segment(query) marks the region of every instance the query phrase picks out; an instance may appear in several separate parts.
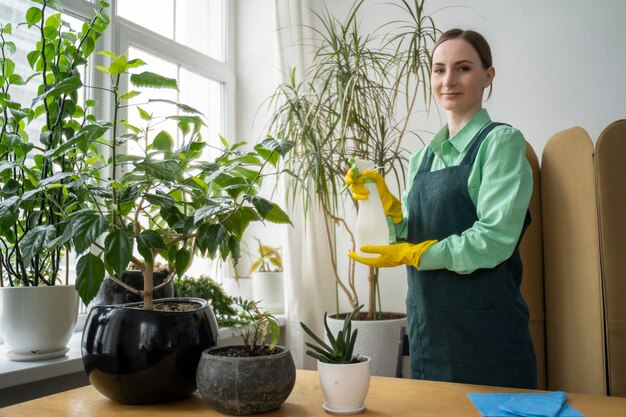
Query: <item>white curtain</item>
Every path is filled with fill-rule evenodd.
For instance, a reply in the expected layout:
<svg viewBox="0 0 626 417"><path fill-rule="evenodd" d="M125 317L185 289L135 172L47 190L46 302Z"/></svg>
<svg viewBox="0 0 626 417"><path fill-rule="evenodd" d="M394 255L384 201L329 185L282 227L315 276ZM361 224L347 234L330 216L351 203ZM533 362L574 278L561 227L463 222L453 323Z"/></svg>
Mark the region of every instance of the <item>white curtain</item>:
<svg viewBox="0 0 626 417"><path fill-rule="evenodd" d="M292 206L290 196L285 196L287 210L295 227L285 228L284 245L284 269L287 319L285 336L287 345L291 350L297 368L315 369L315 361L305 354L306 348L304 344L305 335L300 326L302 320L318 334L322 334L322 319L325 311L334 311L335 301L335 287L332 268L329 259L328 245L320 212L312 205L305 219L301 200L298 196ZM277 77L277 82L287 82L291 69L296 68L297 79L302 80L303 70L308 63L306 45L310 44L311 36L306 28L311 24L310 17L309 0L298 1L292 0L275 0L275 42ZM282 176L283 190L287 189L286 182L292 180L286 176Z"/></svg>

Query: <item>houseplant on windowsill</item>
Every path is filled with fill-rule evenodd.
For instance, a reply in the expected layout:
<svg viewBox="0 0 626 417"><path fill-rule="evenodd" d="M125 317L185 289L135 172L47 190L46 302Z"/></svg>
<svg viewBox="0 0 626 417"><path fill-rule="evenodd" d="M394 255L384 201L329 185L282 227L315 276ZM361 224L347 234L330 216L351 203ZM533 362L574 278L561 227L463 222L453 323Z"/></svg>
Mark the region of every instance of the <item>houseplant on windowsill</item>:
<svg viewBox="0 0 626 417"><path fill-rule="evenodd" d="M250 324L251 320L244 312L237 310L234 299L226 293L220 284L208 276L202 274L199 278L185 276L174 281L174 289L176 297L191 297L204 299L210 302L213 311L216 317L219 328L233 328Z"/></svg>
<svg viewBox="0 0 626 417"><path fill-rule="evenodd" d="M419 112L420 101L427 111L429 107L430 50L438 33L432 18L424 13L425 0L404 1L399 4L380 4L372 7L389 7L403 16L381 28L386 35L382 36L380 32L364 33L362 29L364 0L355 0L345 20L340 21L329 13L319 14L312 63L304 70L305 80L296 80L294 70L290 80L278 86L269 101L272 114L269 131L274 137L289 138L294 144L294 151L286 165L300 180L289 182L285 194L294 199L301 197L305 215L311 210L320 210L323 221L319 228L323 230L328 244L328 257L339 293L343 294L353 308L360 304L355 277L361 272L363 281L367 278L367 310L355 317L355 326L386 327L384 331L377 329L371 332L381 343L371 343L371 336L361 333L362 347L371 346L378 352L394 352L401 328L406 325L405 315L383 310L380 304L379 271L373 268L365 269L346 257L346 251L355 251L354 224L359 207L358 202L341 193L344 175L350 167L349 158L354 157L374 163L381 175L400 189L404 182L409 152L405 147L411 136L417 136L409 124ZM372 372L376 375L394 376L395 372L395 353L381 358L373 351L361 351L374 359ZM334 326L342 327L342 318L338 316L334 322ZM337 314L340 309L337 299Z"/></svg>
<svg viewBox="0 0 626 417"><path fill-rule="evenodd" d="M133 404L173 401L189 395L195 390L195 372L202 350L215 345L217 340L217 324L206 300L189 298L153 300L153 267L159 258L166 263L171 274L183 275L195 255L239 259L241 237L251 221L291 222L277 205L257 195L266 168L276 164L291 148L287 141L266 139L251 151L241 151L243 144L230 145L223 137L218 157L212 162L202 160L202 149L208 145L200 134L203 119L196 110L188 106L164 100L151 100L138 106L136 101L139 91L122 92L120 87L122 78L127 77L134 87L177 88L177 82L150 72L129 73L144 64L141 60L127 60L125 56L102 51L110 60L109 66L97 67L111 79L109 90L115 104L112 124L102 123L114 139L101 141L110 148L111 177L90 188L93 203L72 217L69 227L83 232L72 240L79 255L77 266L77 290L86 304L94 296L107 270L111 279L130 291L140 293L143 302L112 306L97 306L92 309L85 325L82 347L84 364L91 383L102 393L119 402ZM130 262L143 273L143 291L133 288L117 279ZM175 120L183 143L175 147L172 132L154 130L164 120ZM170 104L185 115L160 116L151 112L151 104ZM145 126L135 126L117 116L124 107L138 112ZM120 147L128 141L135 141L142 151L132 155L121 154ZM109 335L121 333L125 336L113 339ZM128 131L121 134L120 126ZM183 307L192 311L180 311Z"/></svg>
<svg viewBox="0 0 626 417"><path fill-rule="evenodd" d="M249 271L252 277L253 299L260 300L267 311L274 313L284 313L284 296L282 256L281 257L280 248L271 247L263 244L258 238L254 238L258 241L258 257L251 265Z"/></svg>
<svg viewBox="0 0 626 417"><path fill-rule="evenodd" d="M56 1L44 1L27 9L24 23L15 26L10 23L0 23L0 102L2 109L0 116L0 255L0 284L4 307L5 336L11 360L37 360L64 355L77 318L79 300L73 285L69 285L69 256L75 231L69 226L70 218L79 211L87 199L86 184L99 175L96 164L104 162L97 149L87 141L94 132L88 108L93 104L79 96L82 71L94 49L96 42L108 25L109 19L102 12L106 5L102 3L89 21L76 33L62 17L60 3ZM38 33L26 56L27 62L21 63L11 36L20 31ZM53 153L58 147L67 149L62 155Z"/></svg>
<svg viewBox="0 0 626 417"><path fill-rule="evenodd" d="M243 345L221 347L208 349L203 352L198 368L197 383L201 397L213 408L224 413L240 415L265 412L279 407L288 397L295 384L295 366L289 348L277 345L280 328L274 317L267 311L263 312L257 302L246 300L239 297L236 302L250 318L252 324L242 329ZM268 346L265 340L269 337L271 341Z"/></svg>
<svg viewBox="0 0 626 417"><path fill-rule="evenodd" d="M317 360L317 366L320 384L326 401L323 405L324 409L332 414L357 414L365 409L364 401L368 391L371 373L371 358L354 353L358 333L358 329L352 330L352 321L357 313L364 306L360 305L345 317L342 328L334 333L327 324L327 314L324 315L325 340L319 337L307 326L301 322L301 327L316 343L305 342L310 349L306 353Z"/></svg>

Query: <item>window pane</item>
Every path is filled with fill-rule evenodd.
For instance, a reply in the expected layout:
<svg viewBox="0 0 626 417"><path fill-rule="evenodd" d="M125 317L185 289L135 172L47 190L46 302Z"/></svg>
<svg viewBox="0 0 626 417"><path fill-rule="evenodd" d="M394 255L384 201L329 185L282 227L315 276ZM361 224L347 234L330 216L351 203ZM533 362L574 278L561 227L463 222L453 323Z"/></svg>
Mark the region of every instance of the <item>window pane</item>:
<svg viewBox="0 0 626 417"><path fill-rule="evenodd" d="M224 61L224 11L223 0L118 0L117 5L117 14L152 31L189 47L220 61Z"/></svg>
<svg viewBox="0 0 626 417"><path fill-rule="evenodd" d="M222 85L218 82L181 68L179 84L180 92L180 101L195 108L203 113L206 118L207 127L204 127L201 132L203 140L210 146L205 147L202 158L206 160L214 160L217 156L217 151L221 145L218 135L222 133Z"/></svg>
<svg viewBox="0 0 626 417"><path fill-rule="evenodd" d="M176 9L175 41L190 47L219 61L224 61L223 32L225 27L224 20L223 0L176 0Z"/></svg>
<svg viewBox="0 0 626 417"><path fill-rule="evenodd" d="M121 16L133 22L170 39L173 39L174 31L174 0L119 0L117 3L117 15Z"/></svg>

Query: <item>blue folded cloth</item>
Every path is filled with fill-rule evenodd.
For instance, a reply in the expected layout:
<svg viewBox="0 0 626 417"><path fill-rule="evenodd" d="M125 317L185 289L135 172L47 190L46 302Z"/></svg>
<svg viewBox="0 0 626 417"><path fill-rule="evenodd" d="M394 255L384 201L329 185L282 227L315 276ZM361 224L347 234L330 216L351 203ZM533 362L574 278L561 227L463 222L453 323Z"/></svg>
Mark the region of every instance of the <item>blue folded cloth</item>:
<svg viewBox="0 0 626 417"><path fill-rule="evenodd" d="M483 417L502 417L507 416L540 417L583 417L582 413L567 404L567 393L560 391L556 392L544 393L521 393L517 394L505 393L486 394L470 393L466 394Z"/></svg>

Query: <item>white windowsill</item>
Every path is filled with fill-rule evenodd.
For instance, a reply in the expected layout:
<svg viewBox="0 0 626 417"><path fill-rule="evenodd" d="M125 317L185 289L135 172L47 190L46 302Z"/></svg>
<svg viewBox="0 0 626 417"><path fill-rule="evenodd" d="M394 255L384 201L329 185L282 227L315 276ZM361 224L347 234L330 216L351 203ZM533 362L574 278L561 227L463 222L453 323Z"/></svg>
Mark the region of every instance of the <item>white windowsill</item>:
<svg viewBox="0 0 626 417"><path fill-rule="evenodd" d="M67 354L63 357L44 361L32 362L16 362L9 360L5 353L8 349L6 345L0 343L0 390L10 387L31 383L52 378L71 374L83 371L83 367L81 355L81 341L82 331L76 331L72 336L68 344L69 350ZM219 331L219 338L220 342L236 337L240 334L233 328L221 328ZM286 321L285 315L274 315L283 329Z"/></svg>

